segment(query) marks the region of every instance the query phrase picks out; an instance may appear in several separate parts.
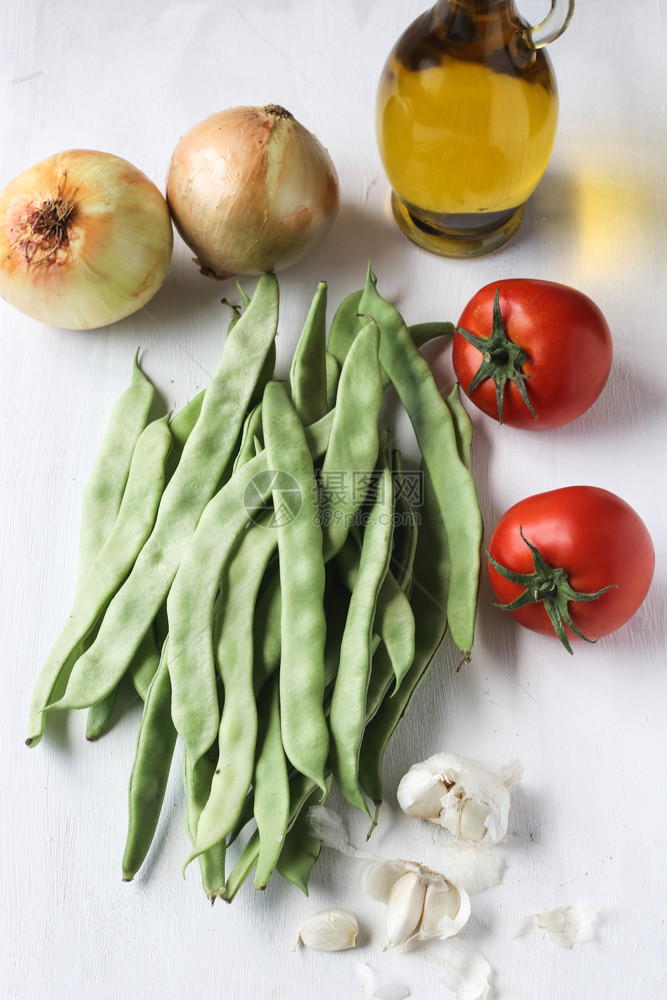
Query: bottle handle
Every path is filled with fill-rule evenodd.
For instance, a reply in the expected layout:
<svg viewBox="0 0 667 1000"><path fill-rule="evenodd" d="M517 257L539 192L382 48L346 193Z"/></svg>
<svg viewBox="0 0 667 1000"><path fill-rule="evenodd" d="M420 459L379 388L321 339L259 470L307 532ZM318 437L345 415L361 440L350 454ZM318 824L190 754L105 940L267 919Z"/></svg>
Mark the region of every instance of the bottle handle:
<svg viewBox="0 0 667 1000"><path fill-rule="evenodd" d="M525 28L522 33L523 39L528 48L535 50L544 47L562 34L568 26L573 16L575 0L551 0L551 10L545 19L536 26Z"/></svg>

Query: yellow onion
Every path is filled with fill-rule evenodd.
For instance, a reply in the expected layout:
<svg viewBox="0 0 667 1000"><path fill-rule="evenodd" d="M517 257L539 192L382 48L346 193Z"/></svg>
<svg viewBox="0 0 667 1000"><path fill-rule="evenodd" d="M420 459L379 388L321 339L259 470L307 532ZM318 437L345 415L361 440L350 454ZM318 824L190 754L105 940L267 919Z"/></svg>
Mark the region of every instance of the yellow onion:
<svg viewBox="0 0 667 1000"><path fill-rule="evenodd" d="M70 150L51 156L22 173L0 193L0 294L8 303L34 319L47 324L68 329L94 329L129 316L148 302L165 280L171 257L173 237L169 208L157 187L138 169L125 160L111 154L89 150Z"/></svg>
<svg viewBox="0 0 667 1000"><path fill-rule="evenodd" d="M196 256L195 260L204 274L221 279L237 274L255 274L287 268L309 253L329 231L339 206L338 178L333 163L320 142L287 111L273 104L263 107L240 106L211 115L184 135L174 150L167 178L167 199L177 231Z"/></svg>

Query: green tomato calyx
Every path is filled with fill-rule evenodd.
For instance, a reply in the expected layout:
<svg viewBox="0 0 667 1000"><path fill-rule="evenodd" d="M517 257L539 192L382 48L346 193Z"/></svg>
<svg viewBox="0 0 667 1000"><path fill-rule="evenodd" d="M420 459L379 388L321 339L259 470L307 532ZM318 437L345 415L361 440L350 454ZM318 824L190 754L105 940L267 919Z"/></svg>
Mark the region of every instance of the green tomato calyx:
<svg viewBox="0 0 667 1000"><path fill-rule="evenodd" d="M530 376L522 373L522 367L528 358L526 352L508 337L502 317L499 300L500 287L494 295L492 331L490 337L480 337L461 327L456 328L459 334L482 354L482 361L471 381L467 391L468 396L487 378L492 378L495 383L497 408L500 422L503 423L503 402L505 387L508 381L514 382L525 404L536 420L537 415L528 397L525 382Z"/></svg>
<svg viewBox="0 0 667 1000"><path fill-rule="evenodd" d="M568 652L573 653L565 628L566 625L574 635L587 642L596 642L583 635L570 616L569 602L589 602L599 598L602 594L617 585L611 584L593 593L583 593L575 591L570 583L565 569L552 567L546 562L538 549L526 539L520 526L521 537L532 553L534 569L533 573L521 574L510 570L500 564L487 552L487 556L494 569L506 579L526 589L512 602L505 604L496 603L497 607L507 611L513 611L532 603L543 603L556 634Z"/></svg>

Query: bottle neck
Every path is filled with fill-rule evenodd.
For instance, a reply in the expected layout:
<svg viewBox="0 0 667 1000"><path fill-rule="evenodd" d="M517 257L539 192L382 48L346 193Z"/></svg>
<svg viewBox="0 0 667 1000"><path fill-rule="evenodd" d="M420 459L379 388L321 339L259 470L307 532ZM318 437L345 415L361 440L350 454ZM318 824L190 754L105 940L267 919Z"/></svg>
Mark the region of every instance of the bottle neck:
<svg viewBox="0 0 667 1000"><path fill-rule="evenodd" d="M454 43L475 45L480 43L484 48L503 47L511 37L516 36L524 24L517 11L514 0L437 0L432 10L433 24L438 33L449 38Z"/></svg>
<svg viewBox="0 0 667 1000"><path fill-rule="evenodd" d="M435 12L446 12L452 14L460 13L472 17L476 16L497 15L506 14L510 16L516 15L516 10L514 0L438 0L435 5Z"/></svg>

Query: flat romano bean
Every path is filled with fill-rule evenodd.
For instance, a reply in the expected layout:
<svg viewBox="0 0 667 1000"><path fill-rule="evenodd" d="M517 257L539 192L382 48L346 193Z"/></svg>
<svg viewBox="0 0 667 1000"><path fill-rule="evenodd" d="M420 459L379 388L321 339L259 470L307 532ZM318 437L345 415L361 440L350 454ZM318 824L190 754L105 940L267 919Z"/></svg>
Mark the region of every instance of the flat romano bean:
<svg viewBox="0 0 667 1000"><path fill-rule="evenodd" d="M327 800L331 787L331 778L329 774L325 779L325 789L323 790L311 779L298 772L293 772L289 778L290 812L286 839L288 839L292 828L308 805L314 801L322 805ZM230 903L257 862L260 850L259 833L255 829L241 851L225 884L217 895ZM281 858L277 869L281 870Z"/></svg>
<svg viewBox="0 0 667 1000"><path fill-rule="evenodd" d="M340 648L340 660L331 700L329 722L331 733L331 764L335 780L342 795L353 806L367 813L368 809L360 789L358 779L359 754L365 723L366 699L371 667L374 620L378 596L389 566L393 530L392 519L393 502L391 472L388 465L384 464L377 485L377 494L364 529L358 576L351 595L349 609Z"/></svg>
<svg viewBox="0 0 667 1000"><path fill-rule="evenodd" d="M106 698L89 708L87 713L85 736L88 741L94 741L100 737L107 727L111 718L116 703L118 692L118 685Z"/></svg>
<svg viewBox="0 0 667 1000"><path fill-rule="evenodd" d="M215 604L222 577L237 544L249 521L249 514L245 505L246 493L264 479L264 497L270 491L266 482L267 458L264 452L244 465L212 499L206 507L191 539L185 549L167 599L170 641L168 664L172 683L172 714L178 733L194 762L211 747L218 735L220 724L220 709L218 703L214 646Z"/></svg>
<svg viewBox="0 0 667 1000"><path fill-rule="evenodd" d="M370 269L359 307L362 312L374 316L381 330L380 347L380 362L397 391L410 419L435 491L450 545L451 575L447 612L452 639L467 660L473 643L481 560L482 520L474 480L459 455L455 429L450 409L441 396L430 368L413 343L401 316L393 306L381 297L377 291L375 278Z"/></svg>
<svg viewBox="0 0 667 1000"><path fill-rule="evenodd" d="M269 678L279 666L281 649L280 627L282 607L279 572L275 571L269 577L259 596L253 625L254 641L254 688L256 696Z"/></svg>
<svg viewBox="0 0 667 1000"><path fill-rule="evenodd" d="M379 332L375 322L366 324L356 337L341 371L334 419L330 437L320 474L320 517L323 528L325 561L331 559L343 546L350 527L365 497L369 482L378 457L379 445L378 419L382 400L381 373L378 358Z"/></svg>
<svg viewBox="0 0 667 1000"><path fill-rule="evenodd" d="M319 282L300 337L294 353L290 370L290 387L292 404L304 426L310 425L325 415L329 408L327 401L326 327L327 286L325 282Z"/></svg>
<svg viewBox="0 0 667 1000"><path fill-rule="evenodd" d="M308 816L309 805L323 804L321 789L317 788L307 799L294 819L285 836L282 850L276 867L280 874L299 888L304 894L308 896L308 883L311 871L321 852L321 841L312 835L310 822Z"/></svg>
<svg viewBox="0 0 667 1000"><path fill-rule="evenodd" d="M45 709L64 690L70 670L114 595L129 572L153 527L164 484L165 465L172 443L168 417L164 417L149 424L142 433L135 447L129 475L120 508L111 532L77 592L72 610L38 677L30 707L27 743L35 746L43 734ZM101 698L92 698L87 705L96 704ZM100 696L106 698L115 685Z"/></svg>
<svg viewBox="0 0 667 1000"><path fill-rule="evenodd" d="M176 733L170 717L171 689L164 651L159 668L151 683L143 710L129 786L129 811L128 830L122 866L124 882L132 880L143 863L153 840L157 827L171 767L176 739Z"/></svg>
<svg viewBox="0 0 667 1000"><path fill-rule="evenodd" d="M448 321L431 321L412 325L408 327L411 338L417 348L421 347L431 340L444 336L452 336L456 333L456 328L454 324Z"/></svg>
<svg viewBox="0 0 667 1000"><path fill-rule="evenodd" d="M160 655L154 632L154 627L150 627L142 640L128 670L128 676L135 690L141 699L145 702L150 684L159 666Z"/></svg>
<svg viewBox="0 0 667 1000"><path fill-rule="evenodd" d="M118 513L129 474L132 456L136 444L148 421L149 413L155 397L154 387L139 366L137 350L134 360L131 384L114 405L106 432L89 478L83 492L78 587L83 581L111 532Z"/></svg>
<svg viewBox="0 0 667 1000"><path fill-rule="evenodd" d="M207 505L184 552L167 599L170 635L169 667L172 681L172 711L177 730L189 752L195 760L211 746L218 735L220 718L216 686L216 673L213 646L214 605L224 567L249 520L248 505L250 495L255 496L258 489L269 491L271 482L267 451L263 451L238 469ZM306 440L317 452L326 446L334 416L333 411L307 431L301 431Z"/></svg>
<svg viewBox="0 0 667 1000"><path fill-rule="evenodd" d="M399 585L390 568L388 568L378 598L374 623L374 630L381 639L392 663L397 691L414 658L415 646L415 622L409 599Z"/></svg>
<svg viewBox="0 0 667 1000"><path fill-rule="evenodd" d="M228 902L232 902L238 891L255 866L259 857L260 847L259 833L256 829L245 844L230 873L224 885L219 890L216 895Z"/></svg>
<svg viewBox="0 0 667 1000"><path fill-rule="evenodd" d="M235 471L255 456L257 452L256 445L256 440L261 439L262 429L262 411L261 402L251 409L245 419L241 434L241 442L234 463L233 471Z"/></svg>
<svg viewBox="0 0 667 1000"><path fill-rule="evenodd" d="M327 408L331 409L335 406L338 383L340 375L341 367L335 357L327 351L325 357L326 379L326 390Z"/></svg>
<svg viewBox="0 0 667 1000"><path fill-rule="evenodd" d="M440 515L439 506L433 485L427 470L422 468L424 488L421 525L415 562L414 587L411 600L416 626L416 648L414 661L398 692L385 697L372 719L368 721L362 742L359 770L360 783L365 792L376 804L376 818L382 798L381 766L389 740L404 715L417 688L437 654L447 629L447 604L449 581L449 558L447 537Z"/></svg>
<svg viewBox="0 0 667 1000"><path fill-rule="evenodd" d="M287 757L295 768L324 788L324 773L329 747L328 731L323 708L325 675L324 664L324 647L326 635L326 619L324 609L325 570L323 554L322 530L318 522L318 502L313 462L301 422L282 385L274 381L266 387L263 402L266 449L269 467L275 471L272 489L277 531L282 609L281 618L280 709L282 738Z"/></svg>
<svg viewBox="0 0 667 1000"><path fill-rule="evenodd" d="M459 385L457 382L445 400L452 415L458 448L460 457L466 468L471 472L472 458L473 424L461 401Z"/></svg>
<svg viewBox="0 0 667 1000"><path fill-rule="evenodd" d="M393 665L397 687L410 666L414 655L414 620L409 600L389 568L381 585L377 600L373 624L374 636L372 653L383 642ZM351 594L357 585L361 551L361 541L351 532L336 558L342 581ZM391 518L391 513L387 510L386 516Z"/></svg>
<svg viewBox="0 0 667 1000"><path fill-rule="evenodd" d="M367 317L359 317L359 304L363 290L358 290L348 295L339 306L334 315L330 329L327 344L327 352L336 359L341 369L358 333L368 322Z"/></svg>
<svg viewBox="0 0 667 1000"><path fill-rule="evenodd" d="M224 701L218 730L218 762L213 774L209 796L199 818L196 841L186 864L227 837L236 824L252 780L258 727L257 710L253 680L253 621L257 596L267 565L275 552L277 541L275 530L261 522L250 526L242 535L238 545L227 550L230 555L221 569L219 605L215 620L213 644L215 659L224 691Z"/></svg>
<svg viewBox="0 0 667 1000"><path fill-rule="evenodd" d="M155 389L139 367L137 350L134 360L131 384L114 406L105 435L83 495L79 560L78 587L83 580L111 531L118 512L127 480L134 447L148 420L149 412L155 397ZM93 740L98 738L109 723L118 694L116 688L110 695L89 709L86 726L86 739ZM91 635L83 645L82 650L93 640Z"/></svg>
<svg viewBox="0 0 667 1000"><path fill-rule="evenodd" d="M265 888L281 855L289 822L290 806L288 767L281 736L278 677L274 679L264 693L258 708L259 724L259 736L254 773L254 814L259 835L260 847L253 883L256 888Z"/></svg>
<svg viewBox="0 0 667 1000"><path fill-rule="evenodd" d="M200 815L207 801L217 761L210 755L205 755L194 763L185 751L183 752L182 773L183 786L187 789L186 802L186 824L193 846L196 841L197 827ZM214 900L225 879L226 843L222 841L209 850L205 851L198 856L198 861L204 890L210 899Z"/></svg>
<svg viewBox="0 0 667 1000"><path fill-rule="evenodd" d="M391 564L393 574L401 590L408 592L411 586L412 575L418 537L418 515L413 508L410 497L415 496L418 504L421 504L422 483L420 471L408 474L404 471L400 452L395 448L392 453L392 466L394 485L396 518L395 522L394 541Z"/></svg>
<svg viewBox="0 0 667 1000"><path fill-rule="evenodd" d="M171 587L184 551L195 530L204 509L216 490L236 444L244 417L268 352L276 334L278 315L278 288L275 275L268 273L261 276L250 304L226 339L218 368L204 395L201 413L185 444L180 460L164 492L154 528L125 582L109 605L94 643L75 665L60 706L64 708L86 707L106 696L124 673Z"/></svg>

